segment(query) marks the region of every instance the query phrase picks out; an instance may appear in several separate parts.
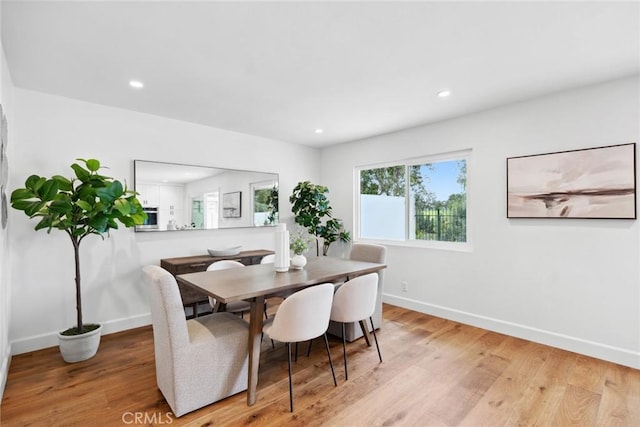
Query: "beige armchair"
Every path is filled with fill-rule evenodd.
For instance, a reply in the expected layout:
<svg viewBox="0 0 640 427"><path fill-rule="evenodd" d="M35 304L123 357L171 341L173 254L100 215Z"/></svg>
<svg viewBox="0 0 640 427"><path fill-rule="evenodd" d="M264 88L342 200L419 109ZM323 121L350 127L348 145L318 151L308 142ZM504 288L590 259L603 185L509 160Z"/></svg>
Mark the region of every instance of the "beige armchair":
<svg viewBox="0 0 640 427"><path fill-rule="evenodd" d="M143 268L145 279L149 293L153 327L157 384L172 410L177 417L247 389L248 361L248 325L237 316L229 313L217 313L186 320L180 295L175 279L170 273L158 266L150 265Z"/></svg>

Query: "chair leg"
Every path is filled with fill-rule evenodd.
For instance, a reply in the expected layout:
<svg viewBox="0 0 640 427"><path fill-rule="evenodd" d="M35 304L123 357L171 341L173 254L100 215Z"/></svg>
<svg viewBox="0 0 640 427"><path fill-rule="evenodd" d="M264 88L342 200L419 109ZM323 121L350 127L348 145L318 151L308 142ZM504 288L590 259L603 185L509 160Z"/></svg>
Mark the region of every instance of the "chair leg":
<svg viewBox="0 0 640 427"><path fill-rule="evenodd" d="M307 352L307 357L311 356L310 355L312 345L313 341L313 339L309 340L309 342Z"/></svg>
<svg viewBox="0 0 640 427"><path fill-rule="evenodd" d="M347 356L346 351L346 342L345 327L345 323L341 323L342 329L342 333L343 351L343 355L345 371L345 381L348 380Z"/></svg>
<svg viewBox="0 0 640 427"><path fill-rule="evenodd" d="M286 343L287 347L288 360L289 380L289 384L290 406L290 411L293 412L293 397L292 378L292 374L291 353L291 347L289 342Z"/></svg>
<svg viewBox="0 0 640 427"><path fill-rule="evenodd" d="M372 317L370 317L370 320L373 334L379 357L380 363L382 363L382 359L380 350L375 331L375 328L372 319Z"/></svg>
<svg viewBox="0 0 640 427"><path fill-rule="evenodd" d="M324 336L325 344L328 357L332 373L334 384L337 388L337 383L335 375L335 373L330 353L328 340L326 332L325 331Z"/></svg>

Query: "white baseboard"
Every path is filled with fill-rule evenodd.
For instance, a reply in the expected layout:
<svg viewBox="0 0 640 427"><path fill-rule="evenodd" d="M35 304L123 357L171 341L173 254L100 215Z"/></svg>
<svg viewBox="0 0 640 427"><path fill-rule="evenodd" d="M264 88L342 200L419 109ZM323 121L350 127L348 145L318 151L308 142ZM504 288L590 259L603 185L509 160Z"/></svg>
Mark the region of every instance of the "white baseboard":
<svg viewBox="0 0 640 427"><path fill-rule="evenodd" d="M566 350L630 367L640 370L640 352L608 345L566 335L492 318L419 301L388 294L383 294L383 302L386 303L419 312L436 316L500 333Z"/></svg>
<svg viewBox="0 0 640 427"><path fill-rule="evenodd" d="M11 354L16 355L59 345L58 344L58 331L48 333L20 339L11 342L12 350ZM102 322L103 328L102 335L105 335L152 324L150 313Z"/></svg>
<svg viewBox="0 0 640 427"><path fill-rule="evenodd" d="M2 402L3 394L6 385L11 359L11 344L8 344L6 352L2 356L2 361L0 369L0 403Z"/></svg>

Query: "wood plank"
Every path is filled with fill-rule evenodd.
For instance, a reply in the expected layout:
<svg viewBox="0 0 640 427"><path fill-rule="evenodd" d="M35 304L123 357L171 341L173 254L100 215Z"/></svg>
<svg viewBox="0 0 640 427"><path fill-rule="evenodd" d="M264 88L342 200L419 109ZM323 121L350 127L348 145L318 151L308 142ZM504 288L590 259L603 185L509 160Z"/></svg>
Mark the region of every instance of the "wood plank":
<svg viewBox="0 0 640 427"><path fill-rule="evenodd" d="M338 387L334 387L323 346L316 342L309 358L303 350L294 366L295 413L289 413L286 353L281 343L272 349L270 339L261 342L258 394L255 406L247 407L245 391L178 418L174 417L156 385L152 329L147 327L104 336L98 354L88 361L72 364L63 363L56 347L13 357L0 412L0 426L125 425L123 417L139 416L137 425L201 426L206 425L241 426L379 426L512 426L521 425L640 426L640 371L385 304L382 328L378 334L384 363L379 363L375 348L367 347L363 339L348 343L349 381L344 380L341 340L330 338L331 353L336 367Z"/></svg>

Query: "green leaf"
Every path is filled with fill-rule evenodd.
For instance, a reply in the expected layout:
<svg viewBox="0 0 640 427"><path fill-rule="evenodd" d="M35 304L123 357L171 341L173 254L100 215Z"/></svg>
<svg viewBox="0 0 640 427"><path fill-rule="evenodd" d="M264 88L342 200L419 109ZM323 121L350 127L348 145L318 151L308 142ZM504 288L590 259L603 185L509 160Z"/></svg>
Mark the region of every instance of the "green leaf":
<svg viewBox="0 0 640 427"><path fill-rule="evenodd" d="M112 193L115 197L115 198L119 198L123 196L125 192L123 187L120 181L116 180L115 180L111 183L111 187Z"/></svg>
<svg viewBox="0 0 640 427"><path fill-rule="evenodd" d="M34 228L37 231L41 229L50 229L51 227L52 222L50 217L43 217Z"/></svg>
<svg viewBox="0 0 640 427"><path fill-rule="evenodd" d="M46 180L42 186L36 191L38 195L42 200L47 201L53 200L58 193L59 188L58 183L54 180Z"/></svg>
<svg viewBox="0 0 640 427"><path fill-rule="evenodd" d="M90 172L83 168L79 165L75 163L71 165L71 167L74 171L76 176L80 181L85 182L88 180L90 176Z"/></svg>
<svg viewBox="0 0 640 427"><path fill-rule="evenodd" d="M93 228L97 231L101 233L107 231L108 227L108 217L104 215L100 214L99 214L89 220L89 224L88 225Z"/></svg>
<svg viewBox="0 0 640 427"><path fill-rule="evenodd" d="M51 203L48 210L52 214L56 214L60 216L67 214L71 214L72 206L71 202L67 198L62 200L56 200Z"/></svg>
<svg viewBox="0 0 640 427"><path fill-rule="evenodd" d="M100 167L100 163L98 160L94 159L90 159L85 162L88 169L93 172L97 171Z"/></svg>
<svg viewBox="0 0 640 427"><path fill-rule="evenodd" d="M129 203L129 202L124 199L117 199L114 205L117 210L124 216L129 215L131 211L131 207Z"/></svg>
<svg viewBox="0 0 640 427"><path fill-rule="evenodd" d="M14 190L11 195L11 200L12 204L15 202L30 199L37 197L35 193L32 191L26 188L20 188L15 190Z"/></svg>
<svg viewBox="0 0 640 427"><path fill-rule="evenodd" d="M24 210L25 214L26 214L31 217L37 214L42 209L46 206L46 202L37 201L35 202L30 202L30 205L25 208Z"/></svg>
<svg viewBox="0 0 640 427"><path fill-rule="evenodd" d="M100 188L96 189L96 194L100 199L100 200L106 204L110 204L114 202L116 198L116 197L113 192L111 187L103 187L105 188Z"/></svg>
<svg viewBox="0 0 640 427"><path fill-rule="evenodd" d="M55 175L51 178L56 181L58 184L60 191L72 191L72 182L68 179L65 177L59 175Z"/></svg>
<svg viewBox="0 0 640 427"><path fill-rule="evenodd" d="M25 182L25 184L26 188L30 189L36 192L39 187L46 181L46 179L37 175L30 175Z"/></svg>
<svg viewBox="0 0 640 427"><path fill-rule="evenodd" d="M133 218L134 217L122 217L118 220L126 227L131 227L135 225L136 225L136 223ZM116 228L118 227L113 227Z"/></svg>
<svg viewBox="0 0 640 427"><path fill-rule="evenodd" d="M76 205L85 211L91 211L93 208L93 206L89 203L86 201L82 200L78 200L76 203Z"/></svg>

